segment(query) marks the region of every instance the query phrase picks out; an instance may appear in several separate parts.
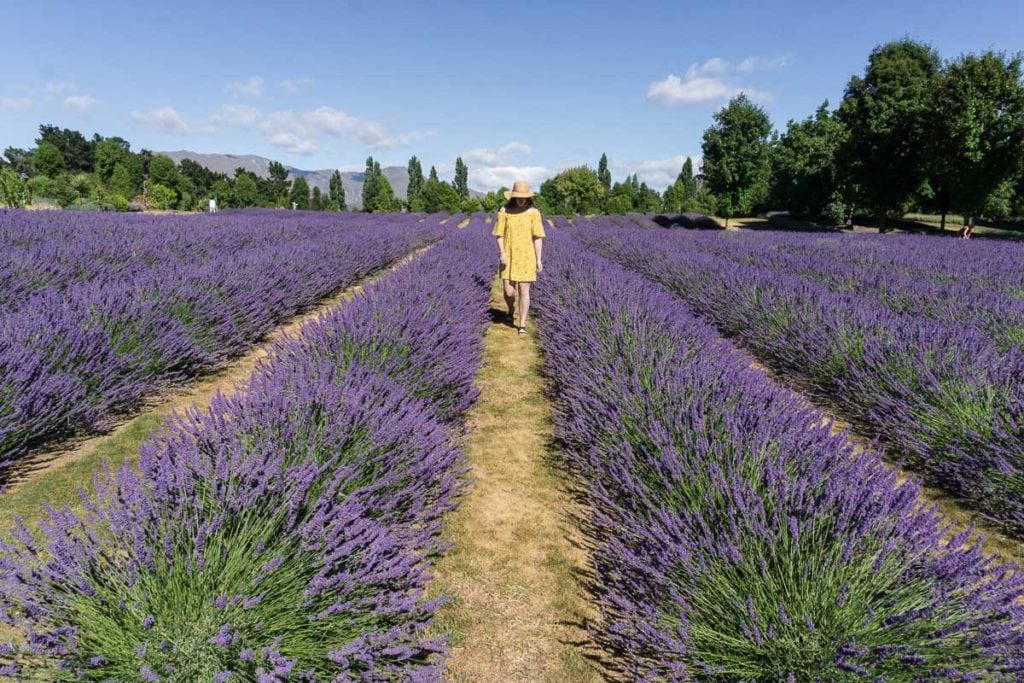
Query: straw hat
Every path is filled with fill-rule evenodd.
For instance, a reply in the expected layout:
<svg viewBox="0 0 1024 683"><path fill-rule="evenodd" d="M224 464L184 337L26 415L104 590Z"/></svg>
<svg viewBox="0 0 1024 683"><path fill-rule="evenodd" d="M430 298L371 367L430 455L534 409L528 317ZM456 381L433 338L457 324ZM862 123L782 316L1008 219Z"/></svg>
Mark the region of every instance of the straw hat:
<svg viewBox="0 0 1024 683"><path fill-rule="evenodd" d="M512 190L504 192L505 199L508 200L514 197L519 197L528 198L533 197L535 193L530 190L528 182L524 180L517 180L514 181Z"/></svg>

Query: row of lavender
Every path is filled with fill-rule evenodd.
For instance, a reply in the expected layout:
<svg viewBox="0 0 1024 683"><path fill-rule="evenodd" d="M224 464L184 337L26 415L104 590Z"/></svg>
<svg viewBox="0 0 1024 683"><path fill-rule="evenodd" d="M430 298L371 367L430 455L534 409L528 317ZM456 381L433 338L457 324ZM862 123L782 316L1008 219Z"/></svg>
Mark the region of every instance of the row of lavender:
<svg viewBox="0 0 1024 683"><path fill-rule="evenodd" d="M440 238L449 228L435 220L396 216L339 219L335 215L271 212L182 217L129 216L9 211L0 213L0 474L29 448L44 441L103 426L103 422L156 390L212 369L245 350L283 318L381 268L416 247Z"/></svg>
<svg viewBox="0 0 1024 683"><path fill-rule="evenodd" d="M1024 675L1024 579L967 544L965 533L949 539L945 521L934 511L921 507L914 484L899 484L874 451L855 452L844 434L832 435L823 415L749 367L751 362L665 289L590 252L564 233L551 237L560 257L550 261L538 286L539 329L555 397L557 436L592 505L597 597L609 647L624 654L629 675L637 680L802 681L885 680L889 681L972 680L1013 681Z"/></svg>
<svg viewBox="0 0 1024 683"><path fill-rule="evenodd" d="M949 240L937 241L913 236L891 236L884 238L844 234L812 237L781 232L729 232L691 235L701 251L783 274L791 274L822 284L832 291L850 293L898 313L933 319L948 326L975 327L989 335L999 351L1024 343L1024 287L1024 246L1013 243L999 245ZM987 278L976 277L978 271L986 272ZM939 259L934 252L944 254Z"/></svg>
<svg viewBox="0 0 1024 683"><path fill-rule="evenodd" d="M923 473L930 484L954 493L1016 535L1024 534L1024 359L1024 346L998 342L977 318L964 321L894 310L871 295L830 289L825 283L712 253L734 243L723 233L693 233L632 230L590 229L575 233L599 252L660 282L721 330L777 369L793 376L819 399L880 436L894 453L907 458L909 465ZM936 252L960 247L957 241L918 237ZM747 237L764 240L766 246L779 237L764 233ZM922 310L942 308L939 304L922 299L918 304ZM970 253L964 252L964 269L969 269ZM899 251L900 241L889 248Z"/></svg>
<svg viewBox="0 0 1024 683"><path fill-rule="evenodd" d="M86 515L53 509L41 521L41 542L23 524L12 531L15 540L0 543L0 618L28 635L28 642L0 647L0 674L82 681L332 681L439 680L445 644L426 633L437 603L423 598L431 558L443 549L439 536L442 514L452 508L466 467L458 448L462 414L475 397L473 379L488 318L491 242L479 221L367 288L364 295L304 328L303 336L277 344L269 364L254 372L247 390L231 397L218 396L208 411L193 411L170 423L142 450L138 468L99 473ZM423 281L447 282L432 298L422 296Z"/></svg>

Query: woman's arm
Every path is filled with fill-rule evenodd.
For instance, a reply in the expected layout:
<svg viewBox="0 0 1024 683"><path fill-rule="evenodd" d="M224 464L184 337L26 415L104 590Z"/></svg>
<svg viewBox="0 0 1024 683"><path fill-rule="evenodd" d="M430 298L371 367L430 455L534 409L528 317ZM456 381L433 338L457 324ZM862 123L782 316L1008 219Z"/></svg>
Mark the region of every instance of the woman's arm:
<svg viewBox="0 0 1024 683"><path fill-rule="evenodd" d="M504 238L502 235L498 235L496 238L497 243L500 254L500 261L502 265L506 265L506 258L504 246Z"/></svg>
<svg viewBox="0 0 1024 683"><path fill-rule="evenodd" d="M543 239L539 237L534 237L533 242L536 258L536 268L538 273L543 271L542 256L542 249Z"/></svg>

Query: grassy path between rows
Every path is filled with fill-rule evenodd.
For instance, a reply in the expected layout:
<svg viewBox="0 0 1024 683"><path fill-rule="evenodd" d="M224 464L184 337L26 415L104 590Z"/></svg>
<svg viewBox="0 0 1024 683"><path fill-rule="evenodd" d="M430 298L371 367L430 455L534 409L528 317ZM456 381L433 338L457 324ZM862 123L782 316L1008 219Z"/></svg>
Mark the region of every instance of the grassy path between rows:
<svg viewBox="0 0 1024 683"><path fill-rule="evenodd" d="M80 489L91 490L93 474L106 460L114 470L126 461L136 462L140 445L175 411L180 412L194 405L205 409L217 392L231 393L245 384L256 367L267 358L270 350L279 339L300 335L302 326L354 297L368 284L380 278L431 247L420 247L377 273L322 300L313 308L291 318L271 332L263 342L218 371L201 377L185 387L173 390L159 398L150 400L148 409L120 424L109 433L68 442L65 447L50 452L41 457L0 495L0 535L7 534L14 518L20 516L28 520L36 519L48 502L56 508L68 504L80 509Z"/></svg>
<svg viewBox="0 0 1024 683"><path fill-rule="evenodd" d="M470 485L459 507L448 519L451 549L435 568L434 592L455 596L440 612L436 628L450 638L451 650L445 680L459 682L554 681L566 682L603 680L589 654L593 651L584 624L596 618L579 577L586 572L587 554L582 548L580 532L571 521L576 512L549 457L553 426L540 372L541 352L533 333L520 338L506 317L499 280L495 282L491 304L495 322L486 332L483 365L477 380L481 393L468 418L469 432L465 446L472 468Z"/></svg>

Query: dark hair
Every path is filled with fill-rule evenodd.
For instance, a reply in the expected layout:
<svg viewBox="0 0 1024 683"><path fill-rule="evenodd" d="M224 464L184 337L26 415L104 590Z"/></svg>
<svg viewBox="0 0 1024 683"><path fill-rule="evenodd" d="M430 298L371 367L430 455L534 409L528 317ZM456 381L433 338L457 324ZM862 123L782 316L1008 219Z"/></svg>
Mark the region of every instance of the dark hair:
<svg viewBox="0 0 1024 683"><path fill-rule="evenodd" d="M515 206L515 197L511 197L505 202L504 208L507 210ZM533 197L529 197L524 199L526 199L528 203L527 209L524 209L524 211L530 208L536 208Z"/></svg>

